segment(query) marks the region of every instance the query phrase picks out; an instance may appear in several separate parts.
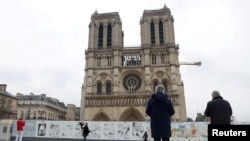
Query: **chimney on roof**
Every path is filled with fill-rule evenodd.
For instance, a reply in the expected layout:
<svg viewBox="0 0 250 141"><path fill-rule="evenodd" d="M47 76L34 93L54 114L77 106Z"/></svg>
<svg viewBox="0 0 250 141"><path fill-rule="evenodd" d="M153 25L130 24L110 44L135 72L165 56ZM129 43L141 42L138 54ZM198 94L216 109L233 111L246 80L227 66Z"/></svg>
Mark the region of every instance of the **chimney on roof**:
<svg viewBox="0 0 250 141"><path fill-rule="evenodd" d="M46 97L46 94L41 94L42 97Z"/></svg>
<svg viewBox="0 0 250 141"><path fill-rule="evenodd" d="M67 104L67 107L70 108L75 108L75 105L73 104Z"/></svg>
<svg viewBox="0 0 250 141"><path fill-rule="evenodd" d="M5 84L0 84L0 91L5 91L6 93L6 89L7 85Z"/></svg>
<svg viewBox="0 0 250 141"><path fill-rule="evenodd" d="M23 96L23 94L19 93L17 93L16 96Z"/></svg>

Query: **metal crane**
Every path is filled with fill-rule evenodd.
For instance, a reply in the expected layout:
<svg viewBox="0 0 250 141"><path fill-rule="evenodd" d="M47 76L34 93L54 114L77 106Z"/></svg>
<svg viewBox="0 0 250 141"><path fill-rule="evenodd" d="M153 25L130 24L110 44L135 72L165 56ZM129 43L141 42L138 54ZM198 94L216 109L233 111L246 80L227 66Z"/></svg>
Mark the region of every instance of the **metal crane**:
<svg viewBox="0 0 250 141"><path fill-rule="evenodd" d="M179 65L194 65L201 66L201 62L199 61L197 62L191 62L193 63L189 62L179 62Z"/></svg>

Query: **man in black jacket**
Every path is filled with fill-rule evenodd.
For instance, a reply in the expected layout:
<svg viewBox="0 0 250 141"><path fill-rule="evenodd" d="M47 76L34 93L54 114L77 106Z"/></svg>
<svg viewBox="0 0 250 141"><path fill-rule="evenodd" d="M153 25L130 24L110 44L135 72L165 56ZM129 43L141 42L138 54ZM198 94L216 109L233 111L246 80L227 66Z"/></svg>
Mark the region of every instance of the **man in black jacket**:
<svg viewBox="0 0 250 141"><path fill-rule="evenodd" d="M150 118L151 135L154 139L154 141L169 141L169 139L171 136L171 116L174 115L175 111L173 105L169 99L166 93L163 92L165 92L165 88L164 85L160 85L162 84L156 86L156 93L152 94L152 95L147 104L146 110L146 114L151 117Z"/></svg>
<svg viewBox="0 0 250 141"><path fill-rule="evenodd" d="M219 91L213 91L212 94L212 100L208 102L204 113L206 117L210 117L210 123L213 124L217 124L230 125L231 123L232 109L230 103L226 100L224 100L222 96L221 97Z"/></svg>
<svg viewBox="0 0 250 141"><path fill-rule="evenodd" d="M87 136L88 136L91 131L89 130L88 123L86 122L83 128L83 135L84 141L86 141Z"/></svg>

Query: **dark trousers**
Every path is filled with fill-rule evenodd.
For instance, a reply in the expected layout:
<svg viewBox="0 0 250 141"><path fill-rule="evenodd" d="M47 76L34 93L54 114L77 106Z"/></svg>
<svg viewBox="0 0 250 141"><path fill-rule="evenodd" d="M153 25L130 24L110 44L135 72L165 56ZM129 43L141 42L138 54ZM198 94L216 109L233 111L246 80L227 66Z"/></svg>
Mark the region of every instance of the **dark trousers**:
<svg viewBox="0 0 250 141"><path fill-rule="evenodd" d="M169 138L154 138L154 141L169 141Z"/></svg>
<svg viewBox="0 0 250 141"><path fill-rule="evenodd" d="M86 141L86 136L83 136L84 141Z"/></svg>

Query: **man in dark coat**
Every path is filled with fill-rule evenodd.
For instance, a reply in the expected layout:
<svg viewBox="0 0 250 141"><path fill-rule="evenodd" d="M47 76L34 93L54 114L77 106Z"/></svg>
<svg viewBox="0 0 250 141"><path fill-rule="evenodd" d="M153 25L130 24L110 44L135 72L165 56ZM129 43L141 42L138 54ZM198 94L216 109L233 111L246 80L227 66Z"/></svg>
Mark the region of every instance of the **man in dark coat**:
<svg viewBox="0 0 250 141"><path fill-rule="evenodd" d="M218 91L213 91L212 94L212 100L208 102L204 113L206 115L204 116L210 117L210 123L213 124L219 124L230 125L231 123L232 109L230 103L226 100L223 99L223 98Z"/></svg>
<svg viewBox="0 0 250 141"><path fill-rule="evenodd" d="M84 141L86 141L87 136L88 136L91 131L89 130L88 123L85 123L85 124L83 128L83 133Z"/></svg>
<svg viewBox="0 0 250 141"><path fill-rule="evenodd" d="M144 141L148 141L148 135L146 130L143 135L143 137Z"/></svg>
<svg viewBox="0 0 250 141"><path fill-rule="evenodd" d="M171 116L174 115L175 111L171 102L168 98L167 94L164 93L165 89L164 85L157 85L155 89L156 89L156 93L152 94L152 95L147 104L146 111L146 113L149 117L150 115L150 120L151 134L154 139L154 141L169 141L169 139L171 136Z"/></svg>

